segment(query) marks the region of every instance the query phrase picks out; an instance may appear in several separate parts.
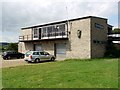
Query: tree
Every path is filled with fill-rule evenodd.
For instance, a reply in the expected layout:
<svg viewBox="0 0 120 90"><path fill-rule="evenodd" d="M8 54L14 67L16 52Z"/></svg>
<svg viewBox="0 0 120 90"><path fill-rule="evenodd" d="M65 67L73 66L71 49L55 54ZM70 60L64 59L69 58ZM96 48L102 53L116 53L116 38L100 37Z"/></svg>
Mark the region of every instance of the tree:
<svg viewBox="0 0 120 90"><path fill-rule="evenodd" d="M18 51L18 44L16 43L9 43L7 47L7 51L8 50Z"/></svg>
<svg viewBox="0 0 120 90"><path fill-rule="evenodd" d="M112 30L113 33L120 33L120 28L114 28L116 29Z"/></svg>

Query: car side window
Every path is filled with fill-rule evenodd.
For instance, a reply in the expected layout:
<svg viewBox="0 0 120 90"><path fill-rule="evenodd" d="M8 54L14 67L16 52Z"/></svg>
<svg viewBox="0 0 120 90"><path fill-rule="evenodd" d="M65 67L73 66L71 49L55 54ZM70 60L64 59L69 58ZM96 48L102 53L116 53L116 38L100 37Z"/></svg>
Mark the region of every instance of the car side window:
<svg viewBox="0 0 120 90"><path fill-rule="evenodd" d="M40 52L41 55L44 55L44 52Z"/></svg>
<svg viewBox="0 0 120 90"><path fill-rule="evenodd" d="M49 55L49 53L48 52L44 52L45 55Z"/></svg>
<svg viewBox="0 0 120 90"><path fill-rule="evenodd" d="M39 52L33 52L33 55L39 55Z"/></svg>
<svg viewBox="0 0 120 90"><path fill-rule="evenodd" d="M7 52L7 54L12 54L12 52Z"/></svg>

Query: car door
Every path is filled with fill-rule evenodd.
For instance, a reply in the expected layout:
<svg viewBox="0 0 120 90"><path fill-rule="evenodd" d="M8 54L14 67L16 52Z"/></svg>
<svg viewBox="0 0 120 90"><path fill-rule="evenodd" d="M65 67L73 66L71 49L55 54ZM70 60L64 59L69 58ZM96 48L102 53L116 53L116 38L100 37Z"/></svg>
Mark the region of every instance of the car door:
<svg viewBox="0 0 120 90"><path fill-rule="evenodd" d="M40 52L40 60L42 61L46 60L45 57L45 56L44 52Z"/></svg>
<svg viewBox="0 0 120 90"><path fill-rule="evenodd" d="M10 55L11 58L14 58L16 56L15 53L16 52L11 52Z"/></svg>
<svg viewBox="0 0 120 90"><path fill-rule="evenodd" d="M20 56L18 52L15 52L15 56L16 58L20 58Z"/></svg>
<svg viewBox="0 0 120 90"><path fill-rule="evenodd" d="M44 52L45 58L46 60L50 60L50 54L48 52Z"/></svg>

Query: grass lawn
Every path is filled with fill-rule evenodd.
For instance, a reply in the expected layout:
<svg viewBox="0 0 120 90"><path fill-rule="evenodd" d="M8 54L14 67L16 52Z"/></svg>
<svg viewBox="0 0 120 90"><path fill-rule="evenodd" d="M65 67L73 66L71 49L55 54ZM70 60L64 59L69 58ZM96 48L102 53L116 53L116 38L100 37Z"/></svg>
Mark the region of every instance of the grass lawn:
<svg viewBox="0 0 120 90"><path fill-rule="evenodd" d="M91 60L82 61L80 60L69 60L57 62L48 62L36 64L31 65L21 66L9 68L3 68L2 73L2 79L3 87L6 88L118 88L118 59L93 59Z"/></svg>

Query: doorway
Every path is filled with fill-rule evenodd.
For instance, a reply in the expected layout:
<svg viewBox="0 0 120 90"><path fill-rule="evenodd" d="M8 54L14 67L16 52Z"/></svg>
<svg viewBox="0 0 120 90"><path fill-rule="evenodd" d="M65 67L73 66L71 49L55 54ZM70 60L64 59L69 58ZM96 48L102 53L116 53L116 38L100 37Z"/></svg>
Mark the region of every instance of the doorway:
<svg viewBox="0 0 120 90"><path fill-rule="evenodd" d="M63 44L59 43L58 44L54 44L54 55L55 55L57 59L65 58L66 56L66 44L64 42Z"/></svg>

